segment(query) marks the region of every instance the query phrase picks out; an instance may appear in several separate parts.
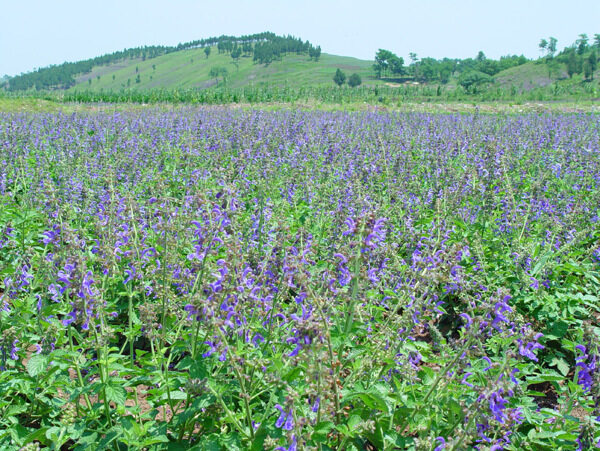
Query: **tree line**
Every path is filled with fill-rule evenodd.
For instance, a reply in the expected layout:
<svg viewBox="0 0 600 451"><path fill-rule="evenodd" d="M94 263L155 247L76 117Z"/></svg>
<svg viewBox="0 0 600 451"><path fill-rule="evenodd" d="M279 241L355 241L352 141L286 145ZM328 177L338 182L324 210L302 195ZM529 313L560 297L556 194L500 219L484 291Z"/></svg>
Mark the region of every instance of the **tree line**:
<svg viewBox="0 0 600 451"><path fill-rule="evenodd" d="M445 84L453 77L458 77L458 82L467 90L492 81L491 77L504 70L527 63L530 60L523 55L509 55L496 59L487 58L481 50L475 58L458 59L446 58L441 59L429 58L419 58L416 53L409 53L410 64L406 65L404 59L385 49L379 49L375 55L373 67L375 75L378 79L388 78L395 79L409 78L415 81L424 82L438 82ZM541 39L538 46L543 55L538 61L547 65L549 78L553 78L558 75L563 64L569 77L578 74L583 74L586 80L592 80L598 65L600 49L600 34L595 34L592 41L587 34L580 34L576 41L557 54L558 39L551 37Z"/></svg>
<svg viewBox="0 0 600 451"><path fill-rule="evenodd" d="M528 59L522 55L514 55L504 56L497 60L487 58L481 50L475 58L457 59L448 58L438 59L428 57L424 58L419 58L416 53L410 53L411 63L406 66L403 58L399 57L389 50L379 49L375 56L374 71L377 78L390 78L409 77L416 81L425 82L439 81L444 84L448 82L452 76L459 75L468 71L475 71L492 76L503 70L526 63Z"/></svg>
<svg viewBox="0 0 600 451"><path fill-rule="evenodd" d="M88 73L96 66L101 66L128 59L140 58L144 60L173 52L194 48L204 47L207 59L210 54L210 47L216 45L218 53L230 53L235 63L242 56L254 56L254 62L266 64L279 59L289 53L306 54L315 61L319 59L321 52L320 46L315 46L309 42L292 36L278 36L271 32L264 32L259 34L245 35L238 37L225 35L182 43L175 46L148 46L132 48L77 62L67 62L42 68L9 78L8 85L10 91L19 91L31 89L43 90L58 89L66 89L76 84L76 76Z"/></svg>

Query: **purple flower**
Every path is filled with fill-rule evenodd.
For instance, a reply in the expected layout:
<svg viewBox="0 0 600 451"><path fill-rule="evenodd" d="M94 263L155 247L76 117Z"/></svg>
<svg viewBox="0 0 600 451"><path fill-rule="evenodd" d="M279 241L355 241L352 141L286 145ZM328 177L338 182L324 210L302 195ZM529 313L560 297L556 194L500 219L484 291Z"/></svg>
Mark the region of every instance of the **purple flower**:
<svg viewBox="0 0 600 451"><path fill-rule="evenodd" d="M281 446L276 448L275 447L275 451L297 451L297 440L295 434L292 435L292 440L289 446L289 447L286 448Z"/></svg>
<svg viewBox="0 0 600 451"><path fill-rule="evenodd" d="M461 313L459 316L465 320L465 328L468 329L470 328L472 324L472 320L470 316L466 313Z"/></svg>
<svg viewBox="0 0 600 451"><path fill-rule="evenodd" d="M483 369L483 371L487 371L492 368L492 363L491 359L488 358L490 357L485 356L481 358L486 361L488 364L488 366L487 367Z"/></svg>
<svg viewBox="0 0 600 451"><path fill-rule="evenodd" d="M470 372L466 372L461 381L461 383L472 388L475 386L467 381L468 377L472 375L474 373Z"/></svg>
<svg viewBox="0 0 600 451"><path fill-rule="evenodd" d="M320 404L320 397L317 397L311 409L312 412L315 413L318 411Z"/></svg>
<svg viewBox="0 0 600 451"><path fill-rule="evenodd" d="M518 339L517 342L519 345L519 354L532 360L538 362L536 355L532 352L537 349L544 349L544 346L538 343L537 340L544 335L541 333L537 333L532 340L526 343L522 339Z"/></svg>
<svg viewBox="0 0 600 451"><path fill-rule="evenodd" d="M275 404L275 408L280 411L280 415L275 424L276 428L282 428L288 431L293 429L294 424L292 410L290 409L287 413L280 404Z"/></svg>
<svg viewBox="0 0 600 451"><path fill-rule="evenodd" d="M348 217L345 221L347 228L342 234L342 236L354 235L356 228L356 224L354 220L350 217Z"/></svg>
<svg viewBox="0 0 600 451"><path fill-rule="evenodd" d="M597 354L589 355L585 346L581 345L577 345L576 348L582 354L576 357L576 367L579 369L577 373L577 383L583 388L584 392L590 392L594 385L594 377L598 370L597 359Z"/></svg>

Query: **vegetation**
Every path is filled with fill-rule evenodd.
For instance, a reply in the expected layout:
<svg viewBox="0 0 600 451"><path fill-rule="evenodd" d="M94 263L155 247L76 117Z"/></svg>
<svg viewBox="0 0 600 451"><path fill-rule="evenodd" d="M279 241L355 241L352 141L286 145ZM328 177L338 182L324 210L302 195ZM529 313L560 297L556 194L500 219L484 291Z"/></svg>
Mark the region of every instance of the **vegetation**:
<svg viewBox="0 0 600 451"><path fill-rule="evenodd" d="M357 75L350 84L350 76L341 83L355 88L357 79L377 93L365 100L381 103L401 101L406 98L436 98L450 100L542 100L595 98L598 87L595 76L600 48L597 34L591 40L584 33L570 46L559 52L555 37L543 38L539 43L540 59L531 61L522 56L512 55L493 60L480 51L475 58L457 59L420 58L411 52L409 64L389 50L379 49L375 56L375 63L352 58L323 54L320 47L293 37L279 37L267 32L255 35L238 37L222 36L169 47L137 49L115 54L111 57L90 60L85 64L65 63L64 69L48 68L8 80L8 89L18 93L35 89L43 91L65 88L80 93L66 95L82 99L88 96L81 91L97 91L99 97L121 98L128 89L153 90L143 97L156 98L157 89L177 89L172 98L187 98L215 99L252 102L245 93L261 91L260 97L273 97L272 93L286 92L286 96L293 98L307 98L306 92L320 92L317 97L339 99L339 94L322 96L324 86L331 85L332 70ZM191 92L198 89L213 89L216 83L223 89L226 80L228 92L199 94ZM60 71L69 82L54 84L50 80ZM390 94L382 85L398 88L398 92ZM426 85L423 89L413 89L405 84ZM36 84L33 80L41 74L46 81ZM347 101L357 100L354 93ZM139 97L137 93L128 97ZM215 70L221 71L216 77Z"/></svg>
<svg viewBox="0 0 600 451"><path fill-rule="evenodd" d="M214 78L215 78L215 82L218 86L219 76L223 80L221 81L226 82L228 74L228 72L226 68L222 67L214 67L210 69L209 75Z"/></svg>
<svg viewBox="0 0 600 451"><path fill-rule="evenodd" d="M349 77L348 81L348 85L351 87L356 87L362 84L362 80L360 76L356 73L354 73Z"/></svg>
<svg viewBox="0 0 600 451"><path fill-rule="evenodd" d="M345 73L338 68L335 73L333 79L334 83L339 86L341 87L345 82L346 81L346 77Z"/></svg>
<svg viewBox="0 0 600 451"><path fill-rule="evenodd" d="M390 75L401 75L403 72L403 66L404 62L403 58L399 57L390 51L382 49L379 49L375 57L375 62L373 67L378 79Z"/></svg>
<svg viewBox="0 0 600 451"><path fill-rule="evenodd" d="M492 78L487 74L474 70L469 70L471 71L464 72L459 76L458 82L465 90L467 92L476 93L479 87L485 84L492 83Z"/></svg>
<svg viewBox="0 0 600 451"><path fill-rule="evenodd" d="M34 88L38 90L60 88L64 89L76 85L76 75L88 74L94 67L107 65L124 60L140 59L144 61L148 58L155 58L159 56L188 49L203 47L217 46L219 53L241 52L242 47L247 54L254 54L255 61L267 64L289 53L300 54L304 53L308 54L311 48L314 55L315 50L310 43L291 36L281 37L269 32L255 34L238 37L230 36L222 36L187 42L173 47L165 46L156 46L133 48L82 61L41 68L35 71L10 78L8 87L12 91L20 91ZM210 54L210 50L206 51L206 59Z"/></svg>
<svg viewBox="0 0 600 451"><path fill-rule="evenodd" d="M74 114L0 114L0 263L0 448L107 449L408 449L589 449L598 441L600 269L599 229L600 121L594 115L362 114L286 111L276 112L186 108L175 111L153 110ZM331 88L355 93L361 88Z"/></svg>

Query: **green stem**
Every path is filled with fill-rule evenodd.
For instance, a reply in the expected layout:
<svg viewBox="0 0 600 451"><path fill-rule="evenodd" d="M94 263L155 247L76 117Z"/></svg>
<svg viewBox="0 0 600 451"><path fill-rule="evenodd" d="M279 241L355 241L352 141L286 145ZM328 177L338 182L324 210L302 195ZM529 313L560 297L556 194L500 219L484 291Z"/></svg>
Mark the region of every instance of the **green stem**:
<svg viewBox="0 0 600 451"><path fill-rule="evenodd" d="M74 359L74 364L80 386L83 390L84 383L80 368L78 363L76 359ZM72 353L75 353L72 336L72 331L70 326L67 326L68 332L70 348ZM87 406L90 411L92 406L89 398L87 394L83 394Z"/></svg>

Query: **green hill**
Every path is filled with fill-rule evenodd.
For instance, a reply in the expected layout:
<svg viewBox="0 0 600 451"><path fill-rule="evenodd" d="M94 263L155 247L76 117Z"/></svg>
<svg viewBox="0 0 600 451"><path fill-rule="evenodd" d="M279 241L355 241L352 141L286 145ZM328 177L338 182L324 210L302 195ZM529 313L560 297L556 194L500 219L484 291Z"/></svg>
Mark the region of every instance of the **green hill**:
<svg viewBox="0 0 600 451"><path fill-rule="evenodd" d="M555 61L554 65L549 67L544 61L540 60L528 62L524 64L501 71L493 77L494 81L494 86L498 87L507 88L513 87L520 92L526 92L552 85L557 87L562 90L571 91L583 90L588 92L595 96L594 91L600 87L600 81L597 76L592 80L585 80L584 74L574 74L572 78L569 78L565 64Z"/></svg>
<svg viewBox="0 0 600 451"><path fill-rule="evenodd" d="M551 59L547 57L532 61L521 55L508 55L496 60L487 58L481 51L476 58L454 59L415 58L409 65L389 50L379 49L373 61L321 53L321 47L291 36L277 36L269 31L252 35L212 37L171 46L154 45L127 49L76 62L68 62L43 68L10 78L0 89L14 92L49 91L65 90L75 97L85 91L95 96L99 93L142 92L146 93L173 89L199 92L216 86L233 90L252 86L260 90L282 87L304 91L300 88L335 88L333 77L339 68L348 76L357 73L366 87L383 86L397 93L428 95L433 88L436 96L446 95L453 97L493 92L493 96L505 99L520 92L538 96L581 95L597 97L598 78L593 76L596 65L596 50L600 50L600 43L578 52L571 46ZM568 77L567 66L572 77Z"/></svg>
<svg viewBox="0 0 600 451"><path fill-rule="evenodd" d="M556 68L549 72L547 65L536 61L525 63L525 64L507 69L495 75L494 79L496 83L502 86L514 86L526 91L536 87L545 86L551 84L557 80L561 80L569 77L563 64L557 64Z"/></svg>
<svg viewBox="0 0 600 451"><path fill-rule="evenodd" d="M123 61L106 66L95 66L91 72L77 77L76 83L70 90L90 89L95 90L117 90L125 88L147 89L158 88L208 88L223 83L223 76L215 77L210 75L211 69L225 68L227 70L226 83L228 87L240 87L248 85L266 83L274 85L297 87L325 85L333 84L332 77L338 67L348 74L358 73L365 84L378 83L371 68L372 62L349 57L322 54L318 61L310 60L307 55L290 54L268 64L261 64L254 62L252 57L240 57L236 63L227 52L219 54L216 47L212 47L210 55L207 59L203 48L178 51L142 61L141 58Z"/></svg>

